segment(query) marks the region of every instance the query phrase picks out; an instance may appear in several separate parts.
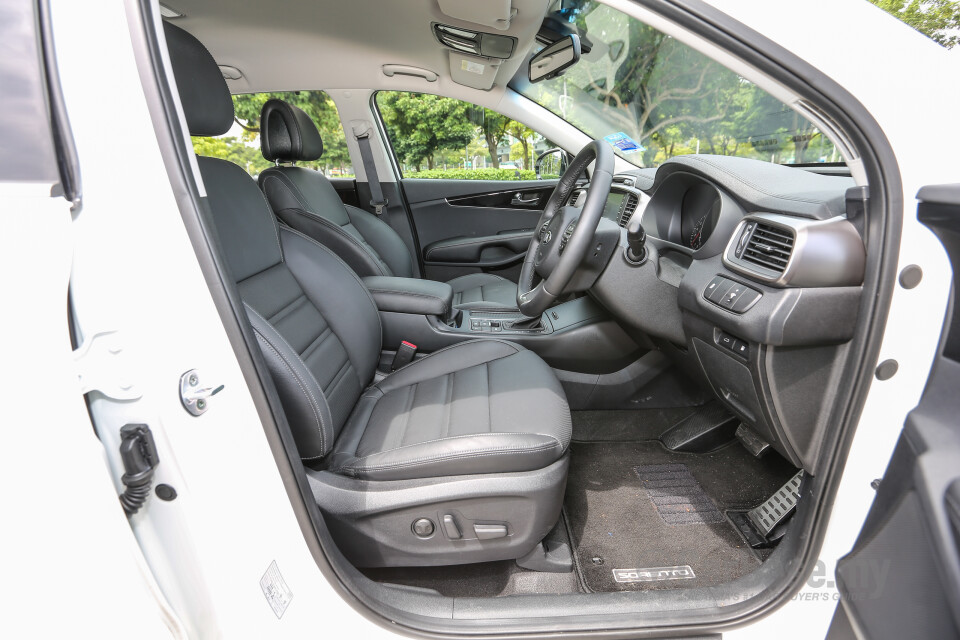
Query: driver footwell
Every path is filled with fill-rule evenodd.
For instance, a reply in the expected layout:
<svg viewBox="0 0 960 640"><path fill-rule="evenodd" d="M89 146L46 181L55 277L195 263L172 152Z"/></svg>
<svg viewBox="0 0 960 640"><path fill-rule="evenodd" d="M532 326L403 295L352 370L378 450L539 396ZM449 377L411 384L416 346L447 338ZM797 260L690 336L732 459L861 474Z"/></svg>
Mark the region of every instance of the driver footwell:
<svg viewBox="0 0 960 640"><path fill-rule="evenodd" d="M656 440L637 442L574 442L564 510L582 589L595 592L660 589L680 589L717 585L737 578L760 566L761 557L746 544L724 513L730 509L749 509L761 503L795 473L795 469L776 454L757 460L735 441L707 454L680 453L667 450Z"/></svg>

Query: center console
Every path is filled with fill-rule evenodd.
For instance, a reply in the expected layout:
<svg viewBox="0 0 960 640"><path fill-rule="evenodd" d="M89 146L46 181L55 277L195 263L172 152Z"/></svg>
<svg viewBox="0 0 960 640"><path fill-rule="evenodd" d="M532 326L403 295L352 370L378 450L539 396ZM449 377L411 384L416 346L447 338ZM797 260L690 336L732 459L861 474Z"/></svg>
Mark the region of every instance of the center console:
<svg viewBox="0 0 960 640"><path fill-rule="evenodd" d="M463 310L452 307L452 290L449 284L434 281L380 276L363 279L379 310L383 332L383 363L388 363L403 341L417 345L418 354L426 354L463 341L477 339L500 339L515 342L535 352L554 368L590 374L600 374L618 371L636 359L641 347L612 319L607 311L591 298L586 296L550 308L538 318L528 318L519 313L477 309Z"/></svg>

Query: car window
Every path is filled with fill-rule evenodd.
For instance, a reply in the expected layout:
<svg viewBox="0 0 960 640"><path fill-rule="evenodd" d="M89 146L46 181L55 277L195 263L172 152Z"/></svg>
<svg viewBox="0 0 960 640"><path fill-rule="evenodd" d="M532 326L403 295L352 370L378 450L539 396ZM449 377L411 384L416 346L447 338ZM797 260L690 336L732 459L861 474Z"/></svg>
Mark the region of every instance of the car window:
<svg viewBox="0 0 960 640"><path fill-rule="evenodd" d="M266 160L260 152L259 122L261 107L270 99L281 99L304 110L318 127L323 141L323 155L319 160L310 162L298 162L298 166L314 168L328 177L355 177L347 149L344 133L337 109L331 98L324 91L298 91L244 94L234 95L235 123L229 132L219 137L193 137L194 151L199 155L214 157L228 160L244 168L254 177L267 167L273 166L273 162Z"/></svg>
<svg viewBox="0 0 960 640"><path fill-rule="evenodd" d="M580 61L557 78L530 84L525 66L521 67L509 86L592 137L606 139L620 157L640 167L655 166L676 155L703 153L746 157L782 164L832 163L843 161L835 146L811 123L749 81L679 41L611 7L588 0L567 0L550 16L580 37L583 54Z"/></svg>
<svg viewBox="0 0 960 640"><path fill-rule="evenodd" d="M535 180L534 162L537 156L555 145L537 132L520 123L494 111L455 99L424 93L381 91L376 94L376 103L396 159L404 178L438 179ZM558 177L544 174L543 178Z"/></svg>

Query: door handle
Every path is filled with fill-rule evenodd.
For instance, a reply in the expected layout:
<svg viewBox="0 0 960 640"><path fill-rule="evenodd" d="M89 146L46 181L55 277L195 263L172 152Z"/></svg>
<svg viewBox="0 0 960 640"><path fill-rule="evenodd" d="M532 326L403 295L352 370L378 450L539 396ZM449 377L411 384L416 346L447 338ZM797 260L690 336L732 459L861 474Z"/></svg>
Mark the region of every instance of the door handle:
<svg viewBox="0 0 960 640"><path fill-rule="evenodd" d="M513 197L511 201L511 205L537 205L542 197L538 194L526 199L523 198L521 193L516 193Z"/></svg>

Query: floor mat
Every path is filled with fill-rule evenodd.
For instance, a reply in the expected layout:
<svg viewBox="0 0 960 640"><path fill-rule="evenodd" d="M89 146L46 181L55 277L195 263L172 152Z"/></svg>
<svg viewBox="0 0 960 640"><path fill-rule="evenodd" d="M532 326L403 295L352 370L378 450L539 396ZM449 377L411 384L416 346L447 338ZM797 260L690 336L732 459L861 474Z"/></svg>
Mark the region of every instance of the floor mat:
<svg viewBox="0 0 960 640"><path fill-rule="evenodd" d="M666 524L671 526L691 524L713 524L723 522L724 516L696 480L684 464L641 465L634 469L641 481L642 485L660 517Z"/></svg>
<svg viewBox="0 0 960 640"><path fill-rule="evenodd" d="M666 451L657 441L625 443L573 443L572 461L565 502L565 510L577 567L584 589L591 591L610 591L689 588L716 585L742 576L760 565L759 557L747 546L725 516L724 510L750 508L765 500L795 473L793 467L774 454L758 461L736 442L704 455Z"/></svg>

